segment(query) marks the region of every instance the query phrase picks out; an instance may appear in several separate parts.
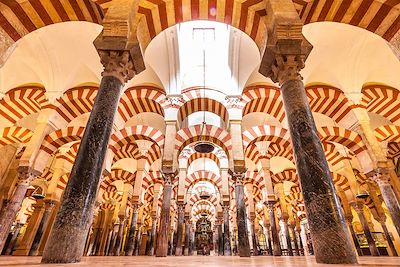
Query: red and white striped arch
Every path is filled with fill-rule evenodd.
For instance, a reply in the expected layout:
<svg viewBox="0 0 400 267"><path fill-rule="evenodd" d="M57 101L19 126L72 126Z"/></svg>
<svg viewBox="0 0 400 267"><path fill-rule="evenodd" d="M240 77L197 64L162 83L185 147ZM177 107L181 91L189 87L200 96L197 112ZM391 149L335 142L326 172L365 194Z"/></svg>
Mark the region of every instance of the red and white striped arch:
<svg viewBox="0 0 400 267"><path fill-rule="evenodd" d="M57 99L56 111L61 117L64 121L66 125L67 124L76 118L83 114L91 112L95 100L96 94L97 96L98 87L90 86L81 86L83 87L78 87L67 90L60 99Z"/></svg>
<svg viewBox="0 0 400 267"><path fill-rule="evenodd" d="M222 178L217 174L213 172L202 170L193 173L187 176L185 180L185 188L187 189L198 182L203 181L207 181L212 183L219 191L222 187Z"/></svg>
<svg viewBox="0 0 400 267"><path fill-rule="evenodd" d="M322 142L322 144L325 154L327 161L333 166L343 161L343 160L350 159L350 157L346 157L340 154L336 148L336 147L334 144L326 142Z"/></svg>
<svg viewBox="0 0 400 267"><path fill-rule="evenodd" d="M333 182L335 185L336 186L340 187L345 191L349 189L350 189L349 182L348 184L348 179L344 176L335 172L331 172L331 177L332 175Z"/></svg>
<svg viewBox="0 0 400 267"><path fill-rule="evenodd" d="M274 184L281 183L286 182L284 181L291 182L297 184L300 182L296 173L296 169L288 169L281 172L275 174L271 176L271 179Z"/></svg>
<svg viewBox="0 0 400 267"><path fill-rule="evenodd" d="M113 185L109 185L111 186L108 186L102 196L103 203L104 202L113 202L113 201L117 202L121 202L123 197L123 196L122 192L118 192L116 187Z"/></svg>
<svg viewBox="0 0 400 267"><path fill-rule="evenodd" d="M388 148L388 152L387 157L394 160L394 163L396 163L400 156L400 143L396 142L389 142L387 148Z"/></svg>
<svg viewBox="0 0 400 267"><path fill-rule="evenodd" d="M193 206L198 202L203 200L200 196L200 192L196 192L198 193L191 195L188 201L188 205ZM217 196L213 195L211 195L209 199L207 199L212 205L217 206L218 204L218 200Z"/></svg>
<svg viewBox="0 0 400 267"><path fill-rule="evenodd" d="M150 173L149 171L145 177L143 177L142 187L145 191L146 190L152 185L156 183L164 184L163 183L162 175L160 171L150 171Z"/></svg>
<svg viewBox="0 0 400 267"><path fill-rule="evenodd" d="M288 141L290 140L290 136L288 130L286 129L274 126L266 125L262 125L264 126L255 126L250 129L243 132L242 135L244 148L247 149L250 144L261 141L267 141L275 143L279 143L282 139Z"/></svg>
<svg viewBox="0 0 400 267"><path fill-rule="evenodd" d="M232 146L232 142L230 134L225 130L221 128L211 125L197 125L179 130L176 135L175 148L178 152L178 157L182 150L188 145L194 142L201 141L209 141L214 143L222 148L229 157Z"/></svg>
<svg viewBox="0 0 400 267"><path fill-rule="evenodd" d="M101 188L105 190L107 188L115 181L119 181L120 180L126 183L133 185L135 180L136 174L125 170L119 169L112 169L109 175L105 177L103 181L101 182L100 187Z"/></svg>
<svg viewBox="0 0 400 267"><path fill-rule="evenodd" d="M390 125L385 125L375 129L375 135L378 141L381 142L385 141L390 142L400 142L400 126Z"/></svg>
<svg viewBox="0 0 400 267"><path fill-rule="evenodd" d="M61 192L64 191L67 185L69 179L70 173L68 173L70 172L66 173L62 175L57 183L57 190L61 190ZM61 194L62 193L58 194L61 195Z"/></svg>
<svg viewBox="0 0 400 267"><path fill-rule="evenodd" d="M250 183L254 185L261 190L265 187L264 181L262 176L257 172L251 171L247 171L245 174L243 181L244 184Z"/></svg>
<svg viewBox="0 0 400 267"><path fill-rule="evenodd" d="M356 155L366 150L367 149L363 141L361 136L357 133L344 128L333 126L327 127L322 127L318 129L319 136L322 142L334 142L342 145L348 148L352 152Z"/></svg>
<svg viewBox="0 0 400 267"><path fill-rule="evenodd" d="M131 118L140 113L151 112L158 114L164 117L164 109L166 104L165 95L162 89L156 87L150 86L135 86L127 89L121 97L120 102L118 106L118 113L125 123Z"/></svg>
<svg viewBox="0 0 400 267"><path fill-rule="evenodd" d="M225 123L226 124L229 122L228 111L226 107L221 103L213 99L209 98L205 98L199 97L201 98L195 98L190 100L186 102L179 108L178 113L178 117L177 119L180 125L189 115L190 115L196 112L202 111L206 111L211 112L219 116Z"/></svg>
<svg viewBox="0 0 400 267"><path fill-rule="evenodd" d="M220 167L220 163L219 159L215 154L211 152L212 153L200 153L196 152L192 154L191 155L188 159L187 164L188 168L190 166L192 162L198 159L206 158L211 160L215 162L216 163L218 167Z"/></svg>
<svg viewBox="0 0 400 267"><path fill-rule="evenodd" d="M361 105L366 108L369 112L377 114L382 116L394 123L399 122L400 118L400 97L399 92L397 89L384 85L377 85L369 85L363 87L362 92L363 96L361 100Z"/></svg>
<svg viewBox="0 0 400 267"><path fill-rule="evenodd" d="M60 154L60 153L55 157L58 158L63 159L72 164L74 163L77 153L79 148L80 142L75 142L65 154Z"/></svg>
<svg viewBox="0 0 400 267"><path fill-rule="evenodd" d="M160 1L144 0L140 2L138 13L143 14L142 20L145 26L142 30L142 46L147 47L148 43L162 31L176 24L188 21L201 20L207 20L225 23L237 28L248 34L255 42L261 46L264 41L266 31L266 27L263 18L266 14L264 3L262 0L251 1L251 0L240 1L236 0L216 0L194 1L184 1L180 0L176 1Z"/></svg>
<svg viewBox="0 0 400 267"><path fill-rule="evenodd" d="M260 112L269 114L277 119L281 122L283 122L285 115L283 104L279 88L271 86L265 85L258 85L245 88L242 97L242 103L245 104L243 110L243 117L248 114L255 112Z"/></svg>
<svg viewBox="0 0 400 267"><path fill-rule="evenodd" d="M24 117L40 112L44 107L48 105L48 102L45 95L45 89L41 87L29 86L25 87L19 87L11 90L6 93L4 97L0 101L0 116L8 121L12 124L14 124Z"/></svg>
<svg viewBox="0 0 400 267"><path fill-rule="evenodd" d="M162 132L156 129L149 126L141 125L137 125L122 129L112 135L110 139L109 148L116 154L120 148L127 144L136 140L148 140L153 142L157 144L162 149L164 145L165 138Z"/></svg>
<svg viewBox="0 0 400 267"><path fill-rule="evenodd" d="M53 132L46 136L43 143L42 144L40 149L41 151L50 155L63 145L71 142L78 141L82 138L85 128L83 127L67 127L67 128L56 130L58 131Z"/></svg>
<svg viewBox="0 0 400 267"><path fill-rule="evenodd" d="M99 208L101 209L99 210L113 210L115 209L115 205L110 203L102 203Z"/></svg>
<svg viewBox="0 0 400 267"><path fill-rule="evenodd" d="M335 122L339 123L351 113L354 106L345 96L341 90L330 86L322 85L315 85L311 86L307 86L306 91L312 112L320 113L332 118ZM355 118L354 115L353 113L353 118Z"/></svg>
<svg viewBox="0 0 400 267"><path fill-rule="evenodd" d="M34 133L30 130L26 128L17 126L11 126L13 127L8 127L1 129L0 130L0 146L4 146L12 144L24 144L29 142L33 134Z"/></svg>
<svg viewBox="0 0 400 267"><path fill-rule="evenodd" d="M288 194L285 198L286 202L291 204L294 202L300 203L304 203L304 201L300 186L296 185L291 187L289 195ZM296 209L297 204L292 208Z"/></svg>

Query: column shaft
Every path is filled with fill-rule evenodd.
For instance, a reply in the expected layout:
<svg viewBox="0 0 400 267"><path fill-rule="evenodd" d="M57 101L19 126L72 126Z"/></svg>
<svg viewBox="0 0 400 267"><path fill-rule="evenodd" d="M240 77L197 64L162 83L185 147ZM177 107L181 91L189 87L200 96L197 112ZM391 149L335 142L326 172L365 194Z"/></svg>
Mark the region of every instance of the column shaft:
<svg viewBox="0 0 400 267"><path fill-rule="evenodd" d="M15 190L11 198L2 208L0 212L0 253L3 249L6 241L12 225L19 210L30 182L33 178L32 174L28 173L19 173L19 180Z"/></svg>
<svg viewBox="0 0 400 267"><path fill-rule="evenodd" d="M285 71L291 74L286 79L281 82L281 91L289 127L298 176L299 176L309 223L317 263L356 263L357 261L349 236L344 217L335 190L330 172L309 105L303 83L300 79L298 73L294 75L290 71L298 71L299 64L301 63L299 58L290 63L295 62L294 66L282 64Z"/></svg>
<svg viewBox="0 0 400 267"><path fill-rule="evenodd" d="M16 227L12 235L12 237L7 248L5 252L5 255L12 255L13 250L15 246L17 239L21 229L24 224L20 223L18 223L17 222Z"/></svg>
<svg viewBox="0 0 400 267"><path fill-rule="evenodd" d="M184 255L187 256L189 255L190 237L190 224L188 223L186 223L185 228L185 242Z"/></svg>
<svg viewBox="0 0 400 267"><path fill-rule="evenodd" d="M258 254L258 241L257 234L255 226L255 221L254 219L256 218L251 218L252 222L252 238L253 252L253 256L257 256Z"/></svg>
<svg viewBox="0 0 400 267"><path fill-rule="evenodd" d="M224 228L223 242L224 248L224 256L230 256L232 255L231 246L230 234L229 225L229 206L227 205L225 206L224 204L223 209Z"/></svg>
<svg viewBox="0 0 400 267"><path fill-rule="evenodd" d="M398 256L395 246L392 240L388 230L384 221L381 221L381 225L385 235L385 237L390 248L393 255L394 256Z"/></svg>
<svg viewBox="0 0 400 267"><path fill-rule="evenodd" d="M125 219L124 217L120 217L120 220L117 234L116 238L116 242L114 247L114 251L113 255L115 256L119 256L121 251L121 247L123 239L124 229L125 223Z"/></svg>
<svg viewBox="0 0 400 267"><path fill-rule="evenodd" d="M394 225L400 237L400 207L394 192L390 184L387 179L384 179L387 177L378 177L382 175L378 175L376 181L379 187L384 201L388 209Z"/></svg>
<svg viewBox="0 0 400 267"><path fill-rule="evenodd" d="M245 203L244 196L244 188L243 184L241 180L242 178L236 177L237 180L235 184L236 203L237 213L238 238L238 252L240 257L250 257L250 247L247 226L247 219Z"/></svg>
<svg viewBox="0 0 400 267"><path fill-rule="evenodd" d="M275 207L274 209L275 203L273 202L269 202L267 205L268 210L270 218L271 232L272 241L273 245L273 255L276 256L281 256L282 252L281 253L281 248L279 239L279 235L277 229L274 211Z"/></svg>
<svg viewBox="0 0 400 267"><path fill-rule="evenodd" d="M154 246L156 238L156 229L157 221L156 217L153 217L152 220L152 226L150 239L149 244L149 256L153 256L154 254Z"/></svg>
<svg viewBox="0 0 400 267"><path fill-rule="evenodd" d="M289 232L287 219L283 219L283 229L286 240L287 245L288 253L289 256L293 256L293 249L292 247L290 234Z"/></svg>
<svg viewBox="0 0 400 267"><path fill-rule="evenodd" d="M182 241L183 233L184 215L184 205L183 203L179 203L178 206L178 215L177 234L177 238L175 254L177 256L181 256L182 254Z"/></svg>
<svg viewBox="0 0 400 267"><path fill-rule="evenodd" d="M357 236L354 230L354 229L352 221L352 217L347 219L348 223L348 224L353 241L357 252L359 256L362 256L363 254L359 244Z"/></svg>
<svg viewBox="0 0 400 267"><path fill-rule="evenodd" d="M360 221L363 228L364 234L367 240L369 247L370 252L372 256L379 256L379 253L374 240L371 232L370 231L369 226L364 214L363 209L363 204L356 203L354 206Z"/></svg>
<svg viewBox="0 0 400 267"><path fill-rule="evenodd" d="M156 255L158 257L166 257L168 253L168 232L170 221L170 210L171 202L172 186L171 181L166 181L164 185L163 198L162 206L161 210L160 219L159 232L157 236L157 240ZM172 243L171 246L172 248Z"/></svg>
<svg viewBox="0 0 400 267"><path fill-rule="evenodd" d="M132 207L133 214L132 215L130 228L128 238L126 242L125 251L125 255L127 256L131 256L133 255L135 239L136 228L137 224L138 216L138 210L139 206L137 204L133 204Z"/></svg>
<svg viewBox="0 0 400 267"><path fill-rule="evenodd" d="M45 230L48 224L48 222L50 218L51 213L55 204L52 202L45 201L45 210L41 219L41 221L37 230L31 247L29 252L29 256L36 256L38 253L40 243Z"/></svg>

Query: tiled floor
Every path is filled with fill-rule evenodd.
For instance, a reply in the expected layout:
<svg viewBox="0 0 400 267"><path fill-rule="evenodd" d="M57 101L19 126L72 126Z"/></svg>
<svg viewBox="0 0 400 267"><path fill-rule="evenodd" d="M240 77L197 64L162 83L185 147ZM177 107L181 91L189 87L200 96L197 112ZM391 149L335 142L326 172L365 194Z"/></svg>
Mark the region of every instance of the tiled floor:
<svg viewBox="0 0 400 267"><path fill-rule="evenodd" d="M7 266L7 267L22 266L47 266L51 267L62 266L102 266L106 267L139 266L180 266L184 267L188 266L203 267L226 266L247 266L251 267L280 266L341 266L343 265L328 265L316 264L314 257L277 257L263 256L247 258L215 256L200 256L178 257L172 256L165 258L159 258L146 256L132 257L84 257L80 263L70 264L62 264L40 265L41 257L9 256L0 256L0 267ZM363 257L359 259L360 266L377 266L381 267L388 266L400 266L400 257Z"/></svg>

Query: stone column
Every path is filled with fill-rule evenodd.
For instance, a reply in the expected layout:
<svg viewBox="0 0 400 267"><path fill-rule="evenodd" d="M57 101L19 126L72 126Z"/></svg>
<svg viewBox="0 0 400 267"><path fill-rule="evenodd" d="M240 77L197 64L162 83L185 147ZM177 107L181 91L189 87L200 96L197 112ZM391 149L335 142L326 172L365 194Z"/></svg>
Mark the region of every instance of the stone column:
<svg viewBox="0 0 400 267"><path fill-rule="evenodd" d="M85 239L93 217L94 203L96 199L98 187L105 157L107 150L115 115L122 91L125 83L134 77L135 69L131 56L131 51L112 51L100 50L99 53L104 69L100 86L73 166L70 177L61 201L61 205L56 217L55 221L42 257L42 263L68 263L79 262L83 253L85 243Z"/></svg>
<svg viewBox="0 0 400 267"><path fill-rule="evenodd" d="M224 256L230 256L232 255L231 246L230 234L229 225L229 203L228 205L224 205L222 206L223 210L224 229L223 241L224 247Z"/></svg>
<svg viewBox="0 0 400 267"><path fill-rule="evenodd" d="M123 239L124 229L126 218L125 216L121 215L119 215L119 225L117 234L116 238L116 242L114 247L114 251L113 255L115 256L119 256L120 255L121 247Z"/></svg>
<svg viewBox="0 0 400 267"><path fill-rule="evenodd" d="M291 241L291 239L288 227L288 218L284 217L286 218L282 218L283 224L283 230L286 240L288 252L289 256L293 256L293 251Z"/></svg>
<svg viewBox="0 0 400 267"><path fill-rule="evenodd" d="M270 218L271 231L271 235L273 246L273 256L280 256L282 255L280 243L279 238L279 236L276 225L275 214L274 209L275 211L275 201L267 201L269 202L264 204L267 206Z"/></svg>
<svg viewBox="0 0 400 267"><path fill-rule="evenodd" d="M296 235L295 226L296 226L295 223L290 223L289 226L290 232L292 233L293 237L294 246L295 254L298 256L300 256L300 252L299 249Z"/></svg>
<svg viewBox="0 0 400 267"><path fill-rule="evenodd" d="M272 246L271 237L270 224L266 224L266 230L267 236L266 234L267 241L268 251L268 255L271 255L272 257L273 253Z"/></svg>
<svg viewBox="0 0 400 267"><path fill-rule="evenodd" d="M17 239L21 229L24 224L19 222L17 222L11 239L7 248L5 252L5 255L12 255L13 250L15 246Z"/></svg>
<svg viewBox="0 0 400 267"><path fill-rule="evenodd" d="M380 216L380 220L379 218L380 223L385 235L385 237L392 253L394 257L395 256L398 256L395 246L392 240L388 230L385 221L386 223L386 218L384 214L382 215L384 216Z"/></svg>
<svg viewBox="0 0 400 267"><path fill-rule="evenodd" d="M136 238L134 254L136 256L140 255L139 254L141 245L142 237L142 229L141 222L139 223L138 221L138 228Z"/></svg>
<svg viewBox="0 0 400 267"><path fill-rule="evenodd" d="M274 38L268 38L268 44L261 63L260 72L269 77L275 82L279 82L290 134L297 171L301 185L306 209L317 263L349 264L358 262L356 257L345 222L329 169L308 101L300 71L304 66L304 62L312 47L303 37L301 31L301 22L299 18L293 17L293 21L283 23L283 18L276 16L271 34L275 34ZM283 1L288 3L280 7L291 9L286 14L297 16L293 4L288 1ZM279 7L268 3L268 9L274 9Z"/></svg>
<svg viewBox="0 0 400 267"><path fill-rule="evenodd" d="M223 219L221 218L218 225L217 224L218 234L218 254L219 256L223 256L224 254L223 237L223 234L222 229Z"/></svg>
<svg viewBox="0 0 400 267"><path fill-rule="evenodd" d="M370 231L368 223L365 217L363 209L364 205L362 202L355 202L357 203L352 203L352 205L358 216L360 221L363 228L364 234L365 235L369 246L369 250L370 250L372 256L379 256L379 253L374 240L371 232Z"/></svg>
<svg viewBox="0 0 400 267"><path fill-rule="evenodd" d="M238 253L240 257L250 257L250 247L247 226L247 218L245 202L244 197L244 188L243 183L244 173L232 173L232 177L235 182L236 207L237 211L237 216L238 238Z"/></svg>
<svg viewBox="0 0 400 267"><path fill-rule="evenodd" d="M358 240L357 236L354 229L353 222L353 217L350 213L350 215L346 216L346 221L347 219L349 229L354 243L354 245L356 249L358 255L361 256L363 255Z"/></svg>
<svg viewBox="0 0 400 267"><path fill-rule="evenodd" d="M389 178L388 171L389 170L381 168L374 171L372 175L373 180L377 183L379 187L384 201L388 209L394 225L399 235L400 235L400 207L394 192L389 182Z"/></svg>
<svg viewBox="0 0 400 267"><path fill-rule="evenodd" d="M24 199L27 189L30 183L37 175L37 173L32 171L26 170L19 170L18 175L18 180L17 185L13 194L9 201L3 206L0 212L0 251L2 251L4 247L6 241L12 225Z"/></svg>
<svg viewBox="0 0 400 267"><path fill-rule="evenodd" d="M182 254L182 247L183 229L184 220L185 204L183 203L179 203L177 204L178 210L178 216L177 235L177 243L175 253L176 256L181 256Z"/></svg>
<svg viewBox="0 0 400 267"><path fill-rule="evenodd" d="M31 247L29 252L29 256L34 256L38 255L39 246L44 232L48 224L50 217L52 211L55 205L55 202L50 200L45 200L44 203L45 208L44 211L41 221L37 230Z"/></svg>
<svg viewBox="0 0 400 267"><path fill-rule="evenodd" d="M258 239L255 224L256 224L255 220L255 216L251 216L250 220L251 222L252 240L253 252L253 256L257 256L258 254Z"/></svg>
<svg viewBox="0 0 400 267"><path fill-rule="evenodd" d="M170 212L171 200L172 190L173 184L172 186L172 181L175 175L174 173L163 173L164 182L163 197L160 218L159 232L157 236L156 257L166 257L168 253L168 232L170 221Z"/></svg>
<svg viewBox="0 0 400 267"><path fill-rule="evenodd" d="M156 238L156 233L157 219L155 215L152 215L152 223L151 234L149 238L150 238L149 245L149 256L153 256L154 254L154 246Z"/></svg>
<svg viewBox="0 0 400 267"><path fill-rule="evenodd" d="M191 223L190 225L189 240L189 256L192 256L193 255L194 245L194 229Z"/></svg>
<svg viewBox="0 0 400 267"><path fill-rule="evenodd" d="M190 219L188 218L186 218L185 231L185 242L184 255L187 256L189 255L190 237Z"/></svg>
<svg viewBox="0 0 400 267"><path fill-rule="evenodd" d="M132 212L130 228L128 237L126 241L125 251L125 255L127 256L131 256L133 255L135 239L136 228L138 219L138 212L140 205L137 203L132 203L131 208L132 208Z"/></svg>
<svg viewBox="0 0 400 267"><path fill-rule="evenodd" d="M298 237L299 244L299 255L301 255L301 252L300 251L302 251L304 256L305 254L305 252L302 240L301 233L301 229L299 225L296 225L296 231L299 238Z"/></svg>

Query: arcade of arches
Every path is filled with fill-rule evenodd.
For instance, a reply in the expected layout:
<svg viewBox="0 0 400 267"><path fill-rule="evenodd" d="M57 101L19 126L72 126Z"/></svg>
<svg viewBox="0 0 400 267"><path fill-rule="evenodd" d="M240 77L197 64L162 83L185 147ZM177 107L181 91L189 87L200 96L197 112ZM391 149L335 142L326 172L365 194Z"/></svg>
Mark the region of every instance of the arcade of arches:
<svg viewBox="0 0 400 267"><path fill-rule="evenodd" d="M364 260L363 256L396 257L400 251L400 1L383 0L333 1L303 0L210 0L206 1L106 0L0 0L0 152L4 157L0 162L0 250L2 255L41 256L42 263L72 263L91 256L183 256L199 255L265 258L269 256L293 256L301 262L310 255L316 263L355 264Z"/></svg>

